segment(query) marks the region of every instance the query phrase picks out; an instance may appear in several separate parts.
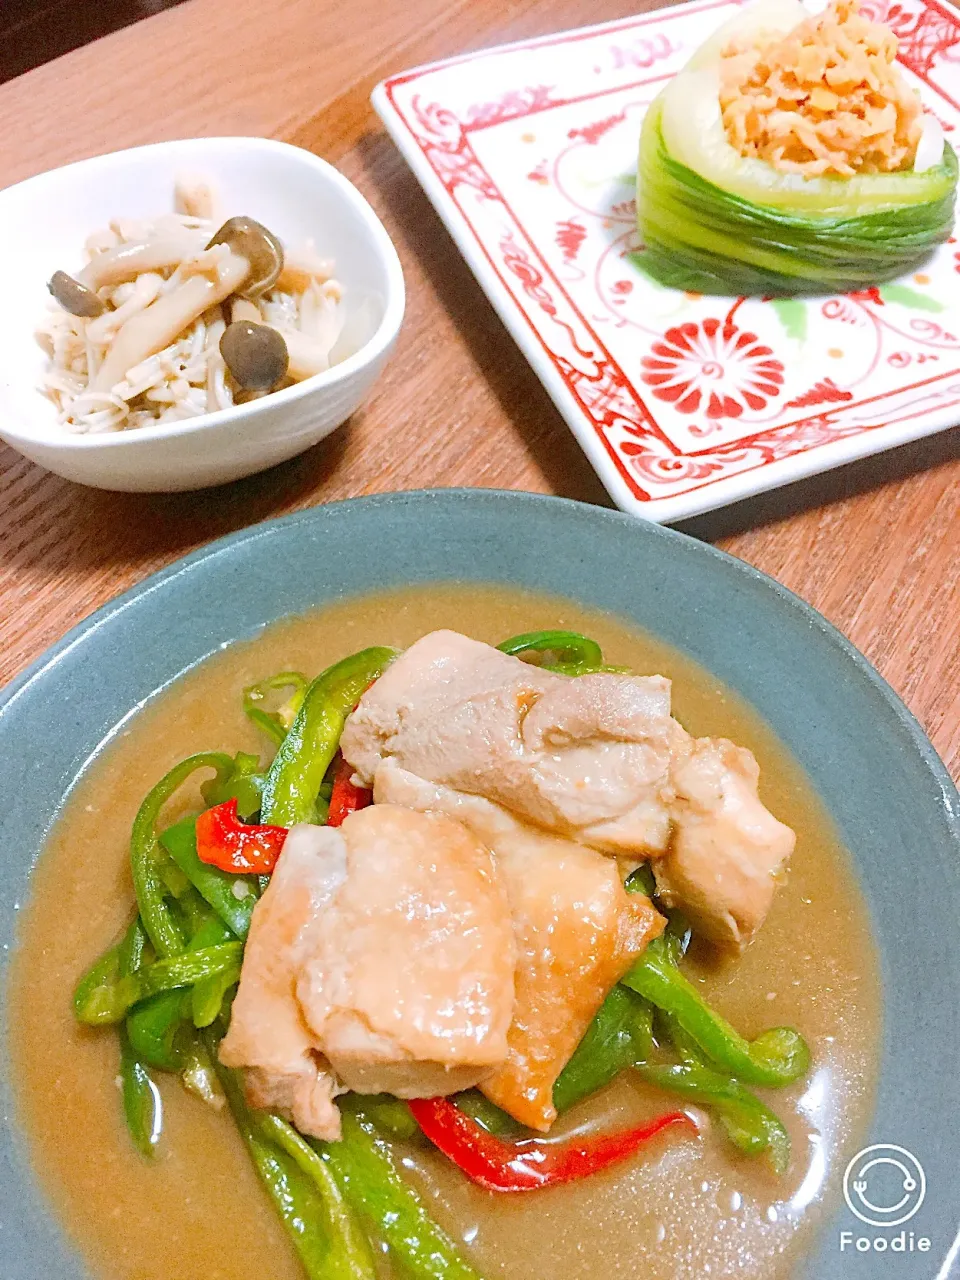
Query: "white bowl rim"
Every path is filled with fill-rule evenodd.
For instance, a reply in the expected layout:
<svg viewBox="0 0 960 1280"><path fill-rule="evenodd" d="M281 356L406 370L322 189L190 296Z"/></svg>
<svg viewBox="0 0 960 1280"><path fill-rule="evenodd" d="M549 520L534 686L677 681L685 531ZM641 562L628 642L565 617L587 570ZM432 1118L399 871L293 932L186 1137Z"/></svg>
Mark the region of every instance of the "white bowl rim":
<svg viewBox="0 0 960 1280"><path fill-rule="evenodd" d="M357 187L332 164L304 148L275 139L241 135L228 135L174 139L103 153L46 170L0 191L0 198L15 190L46 184L52 177L72 170L90 168L125 157L198 144L217 144L233 150L254 149L272 150L322 171L339 189L358 217L367 225L379 249L387 276L386 306L380 324L360 350L325 371L258 400L186 419L179 423L141 427L130 431L76 434L71 432L53 433L49 429L31 430L7 417L0 426L0 436L11 444L18 442L71 451L134 447L139 444L189 436L234 421L245 421L260 415L264 410L278 408L339 384L388 353L399 332L405 310L405 286L401 263L394 244L375 211Z"/></svg>

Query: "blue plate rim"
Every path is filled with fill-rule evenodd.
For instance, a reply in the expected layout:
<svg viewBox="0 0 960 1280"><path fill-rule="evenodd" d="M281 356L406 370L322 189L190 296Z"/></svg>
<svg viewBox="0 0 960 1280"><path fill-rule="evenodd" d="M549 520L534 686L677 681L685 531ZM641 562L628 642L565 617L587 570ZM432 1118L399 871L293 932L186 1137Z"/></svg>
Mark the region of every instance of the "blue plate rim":
<svg viewBox="0 0 960 1280"><path fill-rule="evenodd" d="M207 560L236 545L270 536L275 529L311 522L321 512L363 504L368 507L391 506L410 501L479 500L565 507L577 517L604 518L624 527L636 527L637 519L627 513L554 495L492 488L436 487L357 496L309 507L245 527L188 552L104 603L72 627L0 690L0 718L32 682L40 677L78 643L140 599L161 588L196 564ZM826 639L841 649L886 701L910 735L929 769L941 784L946 812L960 840L960 790L922 725L897 692L850 639L813 606L766 572L713 545L659 523L641 522L645 534L671 541L678 539L696 546L723 566L773 590L782 602L815 626Z"/></svg>

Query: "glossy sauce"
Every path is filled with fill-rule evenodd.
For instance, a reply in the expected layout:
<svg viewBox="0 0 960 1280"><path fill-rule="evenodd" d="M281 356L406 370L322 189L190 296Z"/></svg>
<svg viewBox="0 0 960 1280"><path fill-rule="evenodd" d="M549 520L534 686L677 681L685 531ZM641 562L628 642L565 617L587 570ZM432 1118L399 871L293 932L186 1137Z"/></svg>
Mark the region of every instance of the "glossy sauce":
<svg viewBox="0 0 960 1280"><path fill-rule="evenodd" d="M674 679L674 713L694 735L724 735L753 750L761 763L761 794L768 808L798 831L797 852L760 936L740 962L720 964L700 956L689 969L715 1007L750 1038L769 1025L795 1024L810 1041L815 1066L797 1087L765 1095L792 1131L795 1155L787 1175L778 1181L763 1162L737 1158L719 1135L662 1144L654 1154L576 1186L516 1197L496 1197L471 1186L449 1163L416 1142L398 1152L435 1213L488 1280L583 1280L597 1276L650 1280L786 1277L808 1239L824 1197L835 1202L842 1165L858 1146L871 1108L880 1028L876 960L866 915L845 855L811 786L762 723L741 701L685 657L607 616L587 613L563 601L502 589L433 586L355 600L273 627L254 642L230 648L178 682L128 726L76 788L36 870L11 978L10 1038L20 1120L30 1136L35 1164L64 1223L101 1276L122 1280L302 1280L302 1272L229 1120L190 1098L171 1076L160 1079L166 1116L161 1155L152 1166L136 1155L124 1132L116 1083L117 1049L113 1034L82 1029L72 1019L70 999L77 977L129 921L132 903L126 848L133 816L146 791L174 762L199 749L267 750L241 712L241 689L275 671L296 668L311 674L350 652L374 643L404 646L431 629L447 625L490 643L536 627L572 627L598 638L609 661ZM673 1110L679 1104L623 1078L560 1121L554 1133ZM186 793L180 811L199 802Z"/></svg>

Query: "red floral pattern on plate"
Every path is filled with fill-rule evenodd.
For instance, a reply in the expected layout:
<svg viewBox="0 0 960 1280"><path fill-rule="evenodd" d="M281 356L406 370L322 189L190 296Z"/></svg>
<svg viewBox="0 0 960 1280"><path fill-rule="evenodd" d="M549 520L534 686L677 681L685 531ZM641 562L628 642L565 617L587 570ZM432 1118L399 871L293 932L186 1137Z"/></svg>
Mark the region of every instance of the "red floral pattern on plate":
<svg viewBox="0 0 960 1280"><path fill-rule="evenodd" d="M952 13L935 5L904 3L897 0L868 0L863 7L867 16L890 27L899 40L898 59L920 76L929 76L940 59L957 60L956 18Z"/></svg>
<svg viewBox="0 0 960 1280"><path fill-rule="evenodd" d="M556 242L562 250L565 263L570 263L574 261L586 236L586 230L580 221L572 218L557 222Z"/></svg>
<svg viewBox="0 0 960 1280"><path fill-rule="evenodd" d="M853 400L853 393L848 390L839 388L831 378L828 376L817 382L807 391L787 402L787 407L800 408L812 407L827 403L843 403Z"/></svg>
<svg viewBox="0 0 960 1280"><path fill-rule="evenodd" d="M622 122L624 118L624 112L621 111L584 127L575 128L568 131L568 137L572 139L581 138L590 145L594 145L616 125Z"/></svg>
<svg viewBox="0 0 960 1280"><path fill-rule="evenodd" d="M701 324L687 322L667 330L664 339L653 344L650 355L644 358L642 379L658 399L672 404L677 411L692 414L703 409L709 419L739 418L745 409L762 410L771 398L778 396L783 383L784 367L771 348L760 341L754 333L742 330L730 321L707 318Z"/></svg>

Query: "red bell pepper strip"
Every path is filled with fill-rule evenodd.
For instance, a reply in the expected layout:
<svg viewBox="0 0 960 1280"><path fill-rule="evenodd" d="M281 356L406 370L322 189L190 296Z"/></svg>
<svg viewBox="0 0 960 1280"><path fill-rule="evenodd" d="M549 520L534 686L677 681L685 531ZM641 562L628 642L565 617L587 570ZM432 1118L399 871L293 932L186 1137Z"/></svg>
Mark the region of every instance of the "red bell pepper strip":
<svg viewBox="0 0 960 1280"><path fill-rule="evenodd" d="M351 813L368 806L372 803L373 796L370 790L355 785L351 780L354 771L351 765L340 756L336 770L332 788L327 821L328 826L339 827L347 816Z"/></svg>
<svg viewBox="0 0 960 1280"><path fill-rule="evenodd" d="M456 1164L471 1180L486 1189L499 1192L529 1191L578 1180L602 1170L632 1154L668 1127L683 1126L696 1133L696 1124L683 1112L677 1111L665 1114L644 1126L619 1132L561 1142L545 1142L536 1139L519 1142L508 1142L485 1131L446 1097L409 1100L410 1110L426 1137Z"/></svg>
<svg viewBox="0 0 960 1280"><path fill-rule="evenodd" d="M203 812L196 820L197 855L202 862L213 865L226 872L242 874L269 874L273 871L287 835L287 828L281 826L246 824L239 822L236 797Z"/></svg>

